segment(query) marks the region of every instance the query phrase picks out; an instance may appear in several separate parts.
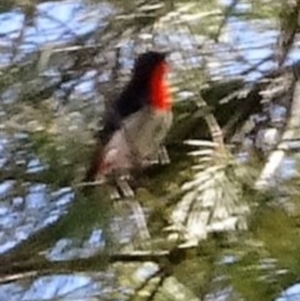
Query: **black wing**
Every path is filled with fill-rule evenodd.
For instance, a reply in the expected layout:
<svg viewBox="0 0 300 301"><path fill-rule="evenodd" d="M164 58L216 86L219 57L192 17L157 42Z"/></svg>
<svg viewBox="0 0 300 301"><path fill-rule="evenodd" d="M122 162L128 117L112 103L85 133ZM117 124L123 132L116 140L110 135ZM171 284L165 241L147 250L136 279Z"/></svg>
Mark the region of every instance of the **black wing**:
<svg viewBox="0 0 300 301"><path fill-rule="evenodd" d="M136 86L129 84L123 91L119 97L115 100L107 110L104 117L103 124L103 128L101 132L98 137L99 137L102 145L106 144L116 130L120 129L122 123L126 118L135 113L144 107L148 104L148 92L146 86Z"/></svg>

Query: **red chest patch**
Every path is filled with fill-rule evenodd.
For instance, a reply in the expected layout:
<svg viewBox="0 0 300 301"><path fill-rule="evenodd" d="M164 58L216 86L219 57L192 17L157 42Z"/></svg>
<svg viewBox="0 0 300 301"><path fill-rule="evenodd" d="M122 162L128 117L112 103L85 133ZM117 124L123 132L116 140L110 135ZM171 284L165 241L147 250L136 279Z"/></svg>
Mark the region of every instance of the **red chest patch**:
<svg viewBox="0 0 300 301"><path fill-rule="evenodd" d="M166 63L162 61L155 69L152 75L150 82L150 100L152 107L158 110L167 110L167 111L171 109L172 101L169 89L169 86L165 78L167 71L168 67Z"/></svg>

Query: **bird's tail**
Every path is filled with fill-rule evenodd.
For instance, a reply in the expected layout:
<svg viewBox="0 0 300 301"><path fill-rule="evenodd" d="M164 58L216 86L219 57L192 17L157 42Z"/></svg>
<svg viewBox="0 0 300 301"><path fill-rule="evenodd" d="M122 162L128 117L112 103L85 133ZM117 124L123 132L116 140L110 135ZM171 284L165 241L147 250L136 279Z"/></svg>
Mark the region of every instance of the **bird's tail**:
<svg viewBox="0 0 300 301"><path fill-rule="evenodd" d="M85 183L94 182L100 172L101 167L102 163L102 147L98 142L93 153L92 154L89 167L86 172L84 180Z"/></svg>

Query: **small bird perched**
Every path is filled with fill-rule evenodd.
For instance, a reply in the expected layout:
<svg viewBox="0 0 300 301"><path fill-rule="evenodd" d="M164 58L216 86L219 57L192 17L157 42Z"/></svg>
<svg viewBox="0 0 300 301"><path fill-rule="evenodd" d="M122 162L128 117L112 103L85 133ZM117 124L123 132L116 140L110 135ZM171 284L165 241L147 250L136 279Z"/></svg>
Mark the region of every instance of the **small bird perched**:
<svg viewBox="0 0 300 301"><path fill-rule="evenodd" d="M136 60L131 79L125 87L117 99L111 103L104 117L104 126L102 131L99 135L99 145L96 149L91 161L90 167L87 171L85 181L92 182L99 178L140 167L145 166L151 157L157 154L163 150L161 146L169 130L172 123L172 101L168 86L166 79L168 68L166 60L166 53L150 51L140 55ZM166 155L165 151L161 152Z"/></svg>

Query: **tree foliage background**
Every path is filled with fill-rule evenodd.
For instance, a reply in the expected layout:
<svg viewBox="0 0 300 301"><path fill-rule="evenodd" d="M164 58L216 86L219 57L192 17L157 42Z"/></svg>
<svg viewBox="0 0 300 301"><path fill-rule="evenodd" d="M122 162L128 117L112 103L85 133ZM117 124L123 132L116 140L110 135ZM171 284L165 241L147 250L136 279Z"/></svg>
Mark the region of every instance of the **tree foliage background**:
<svg viewBox="0 0 300 301"><path fill-rule="evenodd" d="M299 187L298 162L300 115L300 96L298 40L300 0L164 1L86 1L43 1L9 0L0 2L0 165L0 300L288 300L299 300ZM134 176L135 197L111 201L109 185L95 186L88 196L82 194L82 180L94 142L94 134L101 126L101 116L107 103L115 97L128 79L136 55L148 49L166 49L170 51L172 93L174 97L174 124L166 142L172 162L167 166L156 165Z"/></svg>

